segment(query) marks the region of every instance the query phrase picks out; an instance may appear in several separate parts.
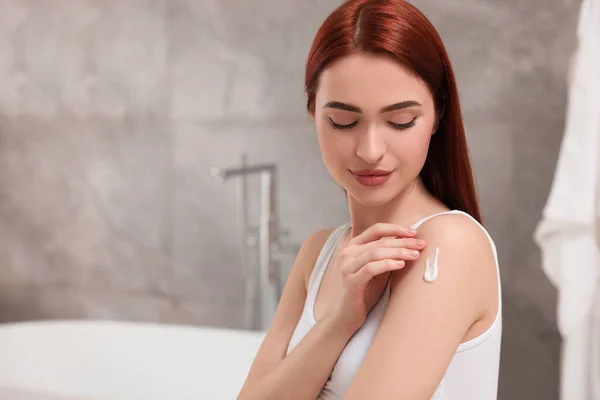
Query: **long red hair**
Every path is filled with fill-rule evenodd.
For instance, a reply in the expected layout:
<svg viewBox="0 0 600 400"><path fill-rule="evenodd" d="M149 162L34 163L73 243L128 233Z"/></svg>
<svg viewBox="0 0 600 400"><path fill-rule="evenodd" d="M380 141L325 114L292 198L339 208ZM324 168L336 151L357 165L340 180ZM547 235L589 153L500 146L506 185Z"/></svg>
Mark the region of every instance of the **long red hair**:
<svg viewBox="0 0 600 400"><path fill-rule="evenodd" d="M308 112L314 113L316 92L321 72L334 62L355 52L363 52L390 56L415 73L427 84L433 96L439 123L436 133L432 137L426 160L420 175L426 188L449 208L462 210L481 222L481 218L468 151L455 78L448 56L442 41L433 25L417 8L403 0L348 0L338 7L324 22L314 38L306 64L305 86Z"/></svg>

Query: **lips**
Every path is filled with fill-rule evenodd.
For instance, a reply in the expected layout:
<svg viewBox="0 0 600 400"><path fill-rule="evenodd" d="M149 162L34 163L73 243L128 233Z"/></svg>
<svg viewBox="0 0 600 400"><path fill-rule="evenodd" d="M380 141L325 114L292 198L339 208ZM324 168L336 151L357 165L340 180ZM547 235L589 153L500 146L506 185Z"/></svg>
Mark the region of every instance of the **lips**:
<svg viewBox="0 0 600 400"><path fill-rule="evenodd" d="M354 175L361 176L383 176L391 174L392 171L381 170L377 169L378 170L367 170L351 171Z"/></svg>
<svg viewBox="0 0 600 400"><path fill-rule="evenodd" d="M354 171L350 170L357 182L364 186L376 186L384 184L388 180L391 175L393 171L379 170L366 170Z"/></svg>

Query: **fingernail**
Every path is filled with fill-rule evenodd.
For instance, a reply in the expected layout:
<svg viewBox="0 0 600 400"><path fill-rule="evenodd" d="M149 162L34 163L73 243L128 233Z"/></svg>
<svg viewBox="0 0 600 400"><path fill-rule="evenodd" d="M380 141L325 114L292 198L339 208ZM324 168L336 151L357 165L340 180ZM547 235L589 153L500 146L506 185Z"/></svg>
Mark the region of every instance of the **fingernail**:
<svg viewBox="0 0 600 400"><path fill-rule="evenodd" d="M405 261L399 260L401 261L396 261L396 265L400 267L403 267L405 265Z"/></svg>
<svg viewBox="0 0 600 400"><path fill-rule="evenodd" d="M424 240L417 239L416 242L417 245L420 246L424 246L426 244Z"/></svg>
<svg viewBox="0 0 600 400"><path fill-rule="evenodd" d="M412 228L409 228L408 231L409 234L415 234L416 232L416 230Z"/></svg>
<svg viewBox="0 0 600 400"><path fill-rule="evenodd" d="M418 252L420 251L414 250L410 250L409 253L409 255L414 257L418 257L420 253Z"/></svg>

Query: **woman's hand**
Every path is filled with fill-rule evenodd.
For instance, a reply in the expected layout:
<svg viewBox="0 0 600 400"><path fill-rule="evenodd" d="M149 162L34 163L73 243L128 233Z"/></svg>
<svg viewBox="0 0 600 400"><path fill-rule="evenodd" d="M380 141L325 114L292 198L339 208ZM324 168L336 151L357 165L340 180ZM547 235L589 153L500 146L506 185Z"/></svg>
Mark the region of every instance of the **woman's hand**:
<svg viewBox="0 0 600 400"><path fill-rule="evenodd" d="M334 308L332 318L339 327L353 333L361 327L370 311L380 299L386 287L392 271L403 268L406 261L416 260L420 255L420 251L424 248L425 242L415 238L416 231L393 224L379 223L372 226L359 235L349 241L340 254L340 269L343 281L344 292Z"/></svg>

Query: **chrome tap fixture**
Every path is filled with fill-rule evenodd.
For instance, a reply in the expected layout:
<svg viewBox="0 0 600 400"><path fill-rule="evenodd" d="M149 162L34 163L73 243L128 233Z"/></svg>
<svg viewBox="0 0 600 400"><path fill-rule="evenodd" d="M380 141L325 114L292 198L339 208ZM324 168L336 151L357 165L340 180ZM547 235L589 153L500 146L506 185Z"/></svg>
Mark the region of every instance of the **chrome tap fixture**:
<svg viewBox="0 0 600 400"><path fill-rule="evenodd" d="M242 268L245 274L246 286L246 307L245 324L247 329L267 330L270 325L281 295L281 283L279 263L273 257L273 253L286 249L292 251L298 251L296 247L283 246L280 241L282 234L279 230L276 199L276 165L270 164L248 165L247 156L244 152L239 166L224 169L213 167L210 172L221 184L232 178L237 178L237 190L238 224L241 237L240 244ZM260 175L261 186L260 205L260 214L258 232L258 240L252 233L252 228L249 223L249 217L248 175ZM249 251L258 244L258 274Z"/></svg>

